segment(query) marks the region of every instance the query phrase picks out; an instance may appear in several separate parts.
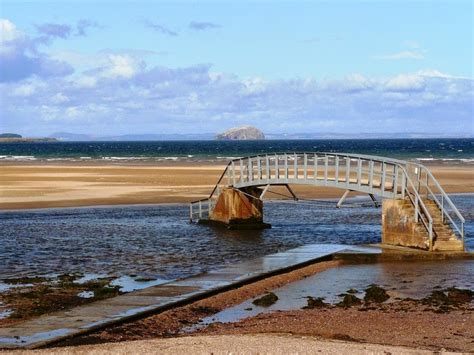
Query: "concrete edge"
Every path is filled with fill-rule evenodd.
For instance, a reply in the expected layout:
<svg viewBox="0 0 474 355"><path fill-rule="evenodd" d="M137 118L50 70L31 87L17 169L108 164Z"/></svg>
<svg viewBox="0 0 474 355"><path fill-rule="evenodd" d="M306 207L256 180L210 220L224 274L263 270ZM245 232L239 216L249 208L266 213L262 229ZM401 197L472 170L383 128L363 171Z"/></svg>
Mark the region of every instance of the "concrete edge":
<svg viewBox="0 0 474 355"><path fill-rule="evenodd" d="M150 309L145 310L132 315L106 321L94 326L74 333L65 335L54 339L42 341L23 347L7 348L2 349L33 349L44 348L62 341L89 334L99 330L137 320L175 308L187 305L192 303L215 295L224 292L274 276L287 273L316 263L334 260L334 254L319 257L286 267L260 274L251 276L228 285L220 286L214 289L200 292L183 299ZM168 284L166 283L159 286Z"/></svg>

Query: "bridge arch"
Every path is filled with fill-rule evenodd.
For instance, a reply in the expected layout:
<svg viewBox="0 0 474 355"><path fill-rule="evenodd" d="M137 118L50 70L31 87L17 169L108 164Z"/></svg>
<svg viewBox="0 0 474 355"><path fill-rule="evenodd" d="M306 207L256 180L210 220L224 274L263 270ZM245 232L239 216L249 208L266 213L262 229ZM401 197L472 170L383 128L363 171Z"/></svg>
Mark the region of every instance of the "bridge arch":
<svg viewBox="0 0 474 355"><path fill-rule="evenodd" d="M401 201L407 204L414 223L423 228L426 233L430 250L433 250L433 242L441 236L441 228L437 228L438 225L450 227L450 237L455 237L463 242L464 238L464 219L449 197L429 170L419 163L377 156L342 153L322 152L283 152L245 157L234 159L229 162L208 198L192 202L190 206L190 220L212 220L214 210L224 191L232 190L239 194L250 194L254 198L262 201L266 191L270 186L281 185L287 186L294 185L307 185L331 187L379 196L384 200ZM261 189L260 193L256 193L254 189Z"/></svg>

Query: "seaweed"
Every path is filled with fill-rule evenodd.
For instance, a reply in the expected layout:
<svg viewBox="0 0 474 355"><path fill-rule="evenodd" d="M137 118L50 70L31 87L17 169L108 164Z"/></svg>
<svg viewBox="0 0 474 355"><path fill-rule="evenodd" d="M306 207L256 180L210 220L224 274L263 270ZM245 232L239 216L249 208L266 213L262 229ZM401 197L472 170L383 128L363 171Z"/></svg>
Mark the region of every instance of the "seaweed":
<svg viewBox="0 0 474 355"><path fill-rule="evenodd" d="M371 302L380 303L384 302L390 298L390 297L385 290L381 287L377 285L376 285L371 284L365 291L364 301L367 302Z"/></svg>

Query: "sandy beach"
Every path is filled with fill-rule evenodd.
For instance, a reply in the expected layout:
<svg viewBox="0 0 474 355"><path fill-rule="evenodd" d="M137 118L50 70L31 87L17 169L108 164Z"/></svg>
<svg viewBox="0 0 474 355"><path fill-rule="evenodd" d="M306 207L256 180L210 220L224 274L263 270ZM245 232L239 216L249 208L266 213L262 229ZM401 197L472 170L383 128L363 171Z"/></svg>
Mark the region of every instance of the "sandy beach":
<svg viewBox="0 0 474 355"><path fill-rule="evenodd" d="M82 206L130 204L185 203L208 196L224 169L225 165L205 165L191 164L154 166L144 165L140 166L104 164L96 165L44 163L40 165L12 164L0 164L0 209L17 209ZM448 193L459 193L474 192L474 168L469 165L434 165L429 168ZM294 190L301 198L336 198L342 195L342 190L331 188L304 186L295 186ZM288 194L283 190L273 186L272 191ZM265 198L281 198L280 196L269 193Z"/></svg>

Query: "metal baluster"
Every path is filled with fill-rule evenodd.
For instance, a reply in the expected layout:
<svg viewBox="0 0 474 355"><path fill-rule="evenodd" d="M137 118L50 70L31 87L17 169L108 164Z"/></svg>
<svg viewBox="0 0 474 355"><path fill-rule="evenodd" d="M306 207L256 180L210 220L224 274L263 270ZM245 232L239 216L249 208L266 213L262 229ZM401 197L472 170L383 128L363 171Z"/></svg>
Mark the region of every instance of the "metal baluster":
<svg viewBox="0 0 474 355"><path fill-rule="evenodd" d="M294 179L298 179L298 158L295 152L294 154Z"/></svg>
<svg viewBox="0 0 474 355"><path fill-rule="evenodd" d="M381 194L382 198L384 196L385 186L386 171L386 167L385 162L382 162L381 168L382 172L381 181L380 183L381 187Z"/></svg>
<svg viewBox="0 0 474 355"><path fill-rule="evenodd" d="M426 199L430 198L429 197L429 176L427 172L426 174Z"/></svg>
<svg viewBox="0 0 474 355"><path fill-rule="evenodd" d="M276 168L275 175L275 179L279 179L279 159L277 155L275 153L275 170Z"/></svg>
<svg viewBox="0 0 474 355"><path fill-rule="evenodd" d="M261 180L262 179L262 175L261 162L259 155L257 158L257 167L258 173L257 171L258 180Z"/></svg>
<svg viewBox="0 0 474 355"><path fill-rule="evenodd" d="M268 155L265 156L266 172L266 176L267 182L269 181L271 177L270 174L270 163Z"/></svg>
<svg viewBox="0 0 474 355"><path fill-rule="evenodd" d="M335 184L337 185L339 182L339 157L340 156L336 155L335 162Z"/></svg>
<svg viewBox="0 0 474 355"><path fill-rule="evenodd" d="M346 157L346 169L345 173L346 181L346 186L348 187L350 183L350 168L351 164L350 162L350 158Z"/></svg>
<svg viewBox="0 0 474 355"><path fill-rule="evenodd" d="M324 178L324 182L325 186L327 184L328 174L328 169L329 159L327 155L325 155L325 163Z"/></svg>
<svg viewBox="0 0 474 355"><path fill-rule="evenodd" d="M307 155L308 154L304 153L304 179L307 180L307 161L308 163Z"/></svg>
<svg viewBox="0 0 474 355"><path fill-rule="evenodd" d="M373 178L374 162L375 161L371 160L369 162L369 177L368 182L370 191L373 192Z"/></svg>
<svg viewBox="0 0 474 355"><path fill-rule="evenodd" d="M250 158L248 158L248 180L249 182L253 181L253 170L252 159Z"/></svg>
<svg viewBox="0 0 474 355"><path fill-rule="evenodd" d="M357 174L357 183L359 188L360 188L362 181L361 183L362 175L362 161L359 157L358 159Z"/></svg>
<svg viewBox="0 0 474 355"><path fill-rule="evenodd" d="M402 175L402 199L405 199L406 190L407 178L405 172L403 172Z"/></svg>
<svg viewBox="0 0 474 355"><path fill-rule="evenodd" d="M284 163L284 167L285 173L284 175L286 180L288 180L288 157L286 153L285 152L284 159L285 159Z"/></svg>
<svg viewBox="0 0 474 355"><path fill-rule="evenodd" d="M239 160L240 166L240 183L243 184L244 180L244 176L243 178L244 173L243 166L243 160L241 159Z"/></svg>
<svg viewBox="0 0 474 355"><path fill-rule="evenodd" d="M232 163L232 184L234 187L236 183L235 170L235 164L233 160Z"/></svg>
<svg viewBox="0 0 474 355"><path fill-rule="evenodd" d="M399 173L399 169L398 165L394 165L394 170L393 185L392 183L393 188L394 198L397 198L398 192L398 185Z"/></svg>
<svg viewBox="0 0 474 355"><path fill-rule="evenodd" d="M317 154L314 154L314 180L317 181L318 169L318 158Z"/></svg>

